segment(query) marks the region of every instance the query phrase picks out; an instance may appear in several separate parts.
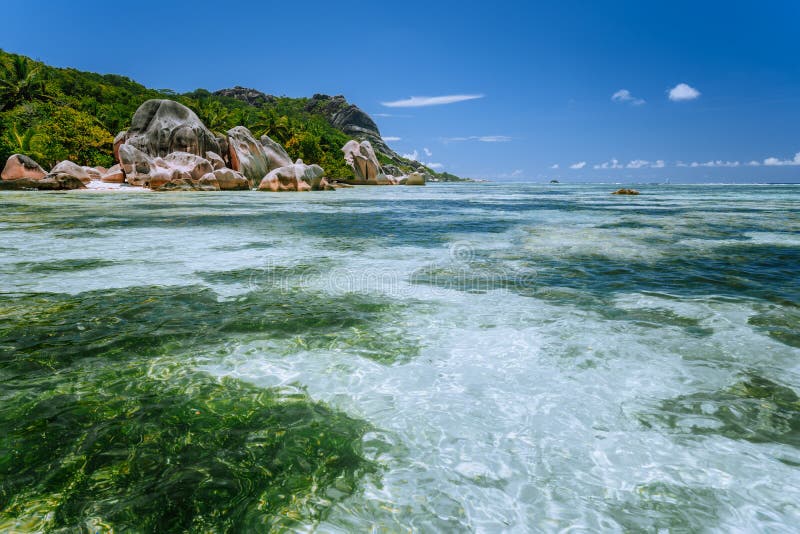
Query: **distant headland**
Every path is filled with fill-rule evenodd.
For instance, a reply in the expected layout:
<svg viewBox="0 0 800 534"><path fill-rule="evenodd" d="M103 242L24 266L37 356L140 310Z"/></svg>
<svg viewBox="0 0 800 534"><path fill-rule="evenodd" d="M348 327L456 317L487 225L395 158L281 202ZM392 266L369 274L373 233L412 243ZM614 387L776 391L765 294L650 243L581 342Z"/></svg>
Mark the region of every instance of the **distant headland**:
<svg viewBox="0 0 800 534"><path fill-rule="evenodd" d="M388 147L371 117L341 96L314 95L310 98L279 97L240 87L211 92L202 89L181 95L167 90L152 90L119 75L105 75L51 67L26 57L0 51L0 162L6 161L0 176L0 190L45 190L145 188L156 191L199 191L238 190L287 191L328 190L356 185L422 185L430 181L468 181L447 173L438 173L419 162L402 157Z"/></svg>

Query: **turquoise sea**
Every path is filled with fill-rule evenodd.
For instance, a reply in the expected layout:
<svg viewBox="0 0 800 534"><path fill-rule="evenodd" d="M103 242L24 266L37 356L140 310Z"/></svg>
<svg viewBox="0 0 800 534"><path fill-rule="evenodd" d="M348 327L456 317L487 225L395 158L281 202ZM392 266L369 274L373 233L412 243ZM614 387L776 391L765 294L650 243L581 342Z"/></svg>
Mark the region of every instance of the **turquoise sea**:
<svg viewBox="0 0 800 534"><path fill-rule="evenodd" d="M426 187L370 187L306 194L230 193L5 193L0 196L0 532L244 532L274 530L333 532L743 531L796 532L800 511L800 185L641 185L639 197L612 197L613 185L431 184Z"/></svg>

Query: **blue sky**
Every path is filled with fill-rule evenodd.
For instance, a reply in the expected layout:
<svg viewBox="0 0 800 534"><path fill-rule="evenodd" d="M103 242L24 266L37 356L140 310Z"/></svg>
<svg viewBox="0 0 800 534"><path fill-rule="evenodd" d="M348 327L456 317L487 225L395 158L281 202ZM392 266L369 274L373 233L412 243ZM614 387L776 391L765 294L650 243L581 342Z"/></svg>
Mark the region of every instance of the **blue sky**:
<svg viewBox="0 0 800 534"><path fill-rule="evenodd" d="M463 176L534 181L556 178L565 181L800 181L800 1L657 2L466 2L406 1L401 3L288 1L188 2L125 2L4 0L0 47L59 66L126 75L150 87L187 91L200 87L213 90L238 84L288 96L309 96L315 93L342 94L373 116L394 149ZM444 97L424 107L420 98L400 107L384 105L413 97Z"/></svg>

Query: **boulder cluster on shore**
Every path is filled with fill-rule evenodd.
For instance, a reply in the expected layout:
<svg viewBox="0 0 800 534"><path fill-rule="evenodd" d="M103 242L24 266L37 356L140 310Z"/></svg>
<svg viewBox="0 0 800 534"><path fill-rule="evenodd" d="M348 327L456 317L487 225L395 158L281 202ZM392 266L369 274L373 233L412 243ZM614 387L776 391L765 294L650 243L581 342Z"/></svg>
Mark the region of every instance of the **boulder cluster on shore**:
<svg viewBox="0 0 800 534"><path fill-rule="evenodd" d="M0 190L64 190L81 189L93 184L114 184L145 188L156 191L222 191L231 190L292 191L329 190L350 186L328 179L323 168L315 164L307 164L300 159L293 163L283 146L265 135L258 139L244 126L233 127L223 136L215 136L190 108L170 100L148 100L136 110L128 130L118 133L114 141L113 154L117 164L110 168L82 166L71 161L61 161L48 172L28 156L20 154L10 155L0 175ZM385 174L369 141L351 140L342 149L346 163L354 170L356 184L377 185L425 185L426 176L417 172L399 177Z"/></svg>

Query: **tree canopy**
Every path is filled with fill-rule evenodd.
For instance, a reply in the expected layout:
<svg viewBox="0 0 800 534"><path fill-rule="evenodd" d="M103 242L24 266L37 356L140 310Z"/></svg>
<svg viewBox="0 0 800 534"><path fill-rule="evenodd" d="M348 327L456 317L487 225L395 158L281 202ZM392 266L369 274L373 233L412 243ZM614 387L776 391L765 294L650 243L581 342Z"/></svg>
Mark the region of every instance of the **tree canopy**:
<svg viewBox="0 0 800 534"><path fill-rule="evenodd" d="M307 98L277 97L252 105L234 98L217 95L202 89L183 94L147 88L123 76L99 74L52 67L25 57L0 50L0 161L4 161L13 153L25 153L47 168L65 158L85 166L111 166L113 138L117 132L127 129L137 108L148 99L163 98L175 100L192 109L211 130L220 135L236 125L244 125L258 137L265 134L284 145L292 159L301 158L308 163L319 163L331 178L353 178L352 170L345 164L340 148L351 138L330 124L324 116L306 111Z"/></svg>

